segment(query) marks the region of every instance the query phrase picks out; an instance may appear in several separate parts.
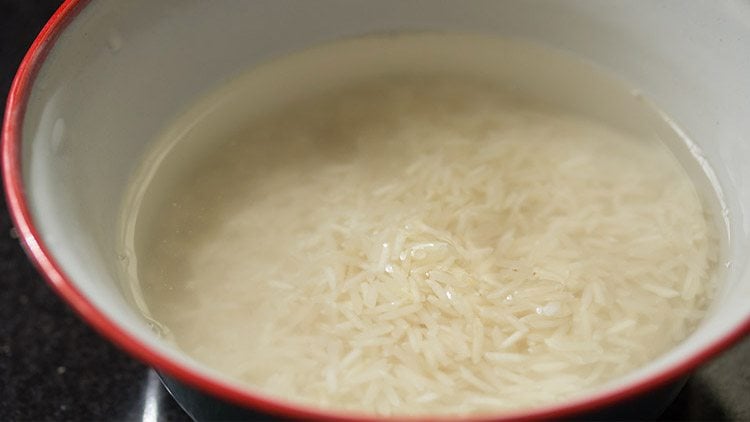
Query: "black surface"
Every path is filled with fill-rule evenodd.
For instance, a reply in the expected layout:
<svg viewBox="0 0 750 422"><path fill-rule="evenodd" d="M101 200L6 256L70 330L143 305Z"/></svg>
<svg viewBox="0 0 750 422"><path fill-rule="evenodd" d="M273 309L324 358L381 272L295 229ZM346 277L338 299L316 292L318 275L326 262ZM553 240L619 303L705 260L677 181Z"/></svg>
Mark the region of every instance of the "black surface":
<svg viewBox="0 0 750 422"><path fill-rule="evenodd" d="M186 420L187 416L165 392L154 372L111 345L88 327L54 294L32 267L13 236L4 201L0 202L0 421L73 420L87 421L92 420ZM682 392L661 417L665 420L750 420L750 341L746 340L700 370L690 379ZM60 2L52 0L0 0L0 91L3 99L8 90L12 77L23 55L35 36Z"/></svg>

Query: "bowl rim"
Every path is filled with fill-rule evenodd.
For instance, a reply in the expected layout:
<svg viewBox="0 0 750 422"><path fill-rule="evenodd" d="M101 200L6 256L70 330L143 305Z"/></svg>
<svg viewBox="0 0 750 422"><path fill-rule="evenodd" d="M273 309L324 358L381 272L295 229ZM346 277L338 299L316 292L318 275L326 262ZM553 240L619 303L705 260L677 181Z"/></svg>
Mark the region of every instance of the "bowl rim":
<svg viewBox="0 0 750 422"><path fill-rule="evenodd" d="M55 41L92 0L65 0L47 22L27 51L14 78L8 95L2 130L2 142L0 149L4 187L8 208L22 247L45 280L74 310L81 318L106 338L133 356L181 381L221 399L243 406L286 417L323 418L330 420L348 420L371 421L376 417L351 412L323 410L254 393L197 371L153 348L125 329L92 303L64 272L54 256L49 250L36 226L29 210L22 177L22 132L26 109L36 77ZM467 417L462 420L478 421L493 420L499 421L561 419L593 411L637 396L685 376L700 365L728 348L750 332L750 316L719 338L661 370L609 392L594 393L568 402L531 409ZM408 420L435 420L435 416L426 415Z"/></svg>

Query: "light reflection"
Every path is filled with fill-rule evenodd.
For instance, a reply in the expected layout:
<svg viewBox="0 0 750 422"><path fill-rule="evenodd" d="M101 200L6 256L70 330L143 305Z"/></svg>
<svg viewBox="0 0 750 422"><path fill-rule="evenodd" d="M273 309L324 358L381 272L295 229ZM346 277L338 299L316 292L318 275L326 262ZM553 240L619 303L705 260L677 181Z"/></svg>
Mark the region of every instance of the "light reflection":
<svg viewBox="0 0 750 422"><path fill-rule="evenodd" d="M142 422L157 422L159 419L159 405L163 392L161 382L155 371L149 370L147 374L146 384L144 389L143 406Z"/></svg>

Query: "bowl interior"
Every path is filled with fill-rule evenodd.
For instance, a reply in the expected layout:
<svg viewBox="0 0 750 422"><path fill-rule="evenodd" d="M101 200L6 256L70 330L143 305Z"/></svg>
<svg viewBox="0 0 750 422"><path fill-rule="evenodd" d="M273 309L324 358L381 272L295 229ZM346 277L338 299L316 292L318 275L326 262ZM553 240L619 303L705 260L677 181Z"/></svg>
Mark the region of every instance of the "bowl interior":
<svg viewBox="0 0 750 422"><path fill-rule="evenodd" d="M750 278L745 257L750 250L750 191L742 188L750 185L750 144L744 141L750 129L750 4L745 2L693 3L687 5L644 0L627 2L518 0L502 2L479 0L470 2L403 0L365 2L260 0L252 2L232 1L213 3L195 1L95 0L83 7L53 46L32 85L22 128L22 179L32 221L44 244L73 285L98 309L142 343L199 374L216 379L223 378L160 341L129 303L118 281L117 229L121 203L131 175L157 134L191 102L251 65L328 40L384 32L450 30L487 33L527 40L569 52L593 62L635 88L670 116L695 144L695 154L714 169L711 176L723 194L730 236L724 278L709 316L693 334L671 352L626 377L602 387L602 394L676 366L737 329L750 315Z"/></svg>

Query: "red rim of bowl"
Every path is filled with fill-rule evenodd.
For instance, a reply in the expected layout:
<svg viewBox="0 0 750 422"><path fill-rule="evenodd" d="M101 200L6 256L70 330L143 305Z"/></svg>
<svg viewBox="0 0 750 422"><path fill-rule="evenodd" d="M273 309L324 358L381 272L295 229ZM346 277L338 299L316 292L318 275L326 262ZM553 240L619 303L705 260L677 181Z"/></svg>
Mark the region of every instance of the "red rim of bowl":
<svg viewBox="0 0 750 422"><path fill-rule="evenodd" d="M45 59L57 39L67 26L89 2L89 0L66 0L53 15L41 31L27 52L16 74L8 96L2 131L2 172L9 211L24 249L50 286L89 324L105 337L134 356L184 382L210 394L237 404L284 416L349 420L374 420L359 414L319 410L263 397L200 373L155 350L121 327L100 309L94 306L67 276L48 249L36 228L28 207L22 180L22 134L24 114L35 78ZM467 420L525 420L558 419L592 411L642 394L687 374L701 364L731 346L750 331L750 317L726 334L688 357L647 378L610 392L597 394L571 402L532 410L503 413L496 416L487 415Z"/></svg>

